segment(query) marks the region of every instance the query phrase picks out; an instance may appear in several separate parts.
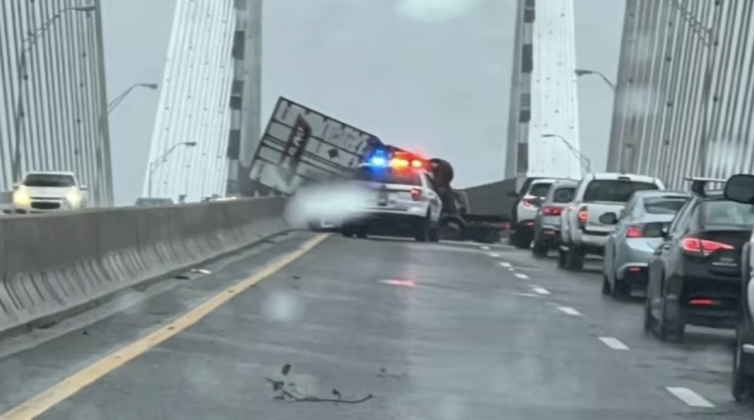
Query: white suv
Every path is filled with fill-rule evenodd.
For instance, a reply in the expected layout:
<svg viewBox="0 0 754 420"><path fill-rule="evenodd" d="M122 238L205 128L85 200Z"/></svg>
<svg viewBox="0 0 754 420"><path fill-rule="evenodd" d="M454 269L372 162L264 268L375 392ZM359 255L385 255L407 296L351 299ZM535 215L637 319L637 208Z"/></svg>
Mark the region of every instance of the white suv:
<svg viewBox="0 0 754 420"><path fill-rule="evenodd" d="M369 191L365 203L361 203L359 210L348 217L341 226L342 234L347 237L354 236L365 238L370 232L393 233L400 235L409 231L417 241L439 241L439 221L442 208L440 197L434 190L424 170L407 167L375 167L365 164L358 168L355 177L356 183Z"/></svg>

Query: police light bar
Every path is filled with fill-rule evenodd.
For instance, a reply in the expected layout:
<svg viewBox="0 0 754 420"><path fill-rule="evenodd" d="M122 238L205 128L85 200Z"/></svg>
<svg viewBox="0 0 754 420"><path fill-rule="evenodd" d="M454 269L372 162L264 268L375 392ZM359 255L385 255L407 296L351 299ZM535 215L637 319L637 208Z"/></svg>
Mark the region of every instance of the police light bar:
<svg viewBox="0 0 754 420"><path fill-rule="evenodd" d="M724 179L711 178L697 177L685 177L684 180L691 182L691 191L696 195L700 197L705 197L707 194L706 188L708 184L713 183L723 184L727 181Z"/></svg>

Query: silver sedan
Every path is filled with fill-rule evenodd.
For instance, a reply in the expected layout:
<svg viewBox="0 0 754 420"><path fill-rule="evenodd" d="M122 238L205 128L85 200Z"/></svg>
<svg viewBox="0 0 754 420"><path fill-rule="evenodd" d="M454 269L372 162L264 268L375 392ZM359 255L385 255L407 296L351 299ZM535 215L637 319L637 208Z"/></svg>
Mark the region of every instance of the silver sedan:
<svg viewBox="0 0 754 420"><path fill-rule="evenodd" d="M609 234L605 249L603 264L603 294L619 298L629 297L633 290L646 288L648 278L647 274L648 260L662 240L663 231L672 221L676 214L690 198L690 194L685 192L651 190L636 192L620 214L609 213L602 216L599 221L608 224L616 224L615 229Z"/></svg>

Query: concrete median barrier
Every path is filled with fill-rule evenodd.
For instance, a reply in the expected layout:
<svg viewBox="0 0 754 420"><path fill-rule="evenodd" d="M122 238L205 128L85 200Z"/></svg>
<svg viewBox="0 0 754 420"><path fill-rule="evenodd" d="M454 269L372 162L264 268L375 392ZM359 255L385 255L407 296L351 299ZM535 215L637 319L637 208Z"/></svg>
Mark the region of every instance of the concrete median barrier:
<svg viewBox="0 0 754 420"><path fill-rule="evenodd" d="M166 207L142 208L116 208L64 214L0 218L0 272L3 276L0 291L0 333L6 333L39 323L48 323L65 314L84 309L122 289L175 272L240 249L272 235L284 232L288 227L282 217L285 199L278 197L269 197Z"/></svg>

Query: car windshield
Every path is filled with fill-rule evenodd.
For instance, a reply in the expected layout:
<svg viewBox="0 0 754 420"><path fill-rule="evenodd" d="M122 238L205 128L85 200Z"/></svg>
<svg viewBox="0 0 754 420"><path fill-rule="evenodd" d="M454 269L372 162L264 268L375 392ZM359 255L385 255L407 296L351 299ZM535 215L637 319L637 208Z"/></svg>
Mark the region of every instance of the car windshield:
<svg viewBox="0 0 754 420"><path fill-rule="evenodd" d="M74 176L57 174L30 174L25 177L23 184L24 186L33 187L71 187L75 186Z"/></svg>
<svg viewBox="0 0 754 420"><path fill-rule="evenodd" d="M628 180L593 180L588 185L584 194L584 202L604 202L627 203L636 191L653 190L658 190L659 188L655 183L640 182Z"/></svg>
<svg viewBox="0 0 754 420"><path fill-rule="evenodd" d="M397 171L391 170L377 169L366 167L362 167L357 170L355 177L356 180L389 184L395 184L417 186L421 185L420 175L415 170L401 170Z"/></svg>
<svg viewBox="0 0 754 420"><path fill-rule="evenodd" d="M749 227L754 223L754 207L748 204L738 203L720 199L722 200L714 200L703 202L701 208L701 218L704 225L720 225L743 226Z"/></svg>
<svg viewBox="0 0 754 420"><path fill-rule="evenodd" d="M572 201L575 194L575 187L564 187L556 189L553 195L553 203L568 203Z"/></svg>
<svg viewBox="0 0 754 420"><path fill-rule="evenodd" d="M672 196L666 197L649 197L644 199L644 208L646 213L651 214L672 215L677 213L681 208L688 201L688 197Z"/></svg>
<svg viewBox="0 0 754 420"><path fill-rule="evenodd" d="M545 197L547 194L552 184L553 183L537 183L532 185L528 195L531 195L537 197Z"/></svg>

